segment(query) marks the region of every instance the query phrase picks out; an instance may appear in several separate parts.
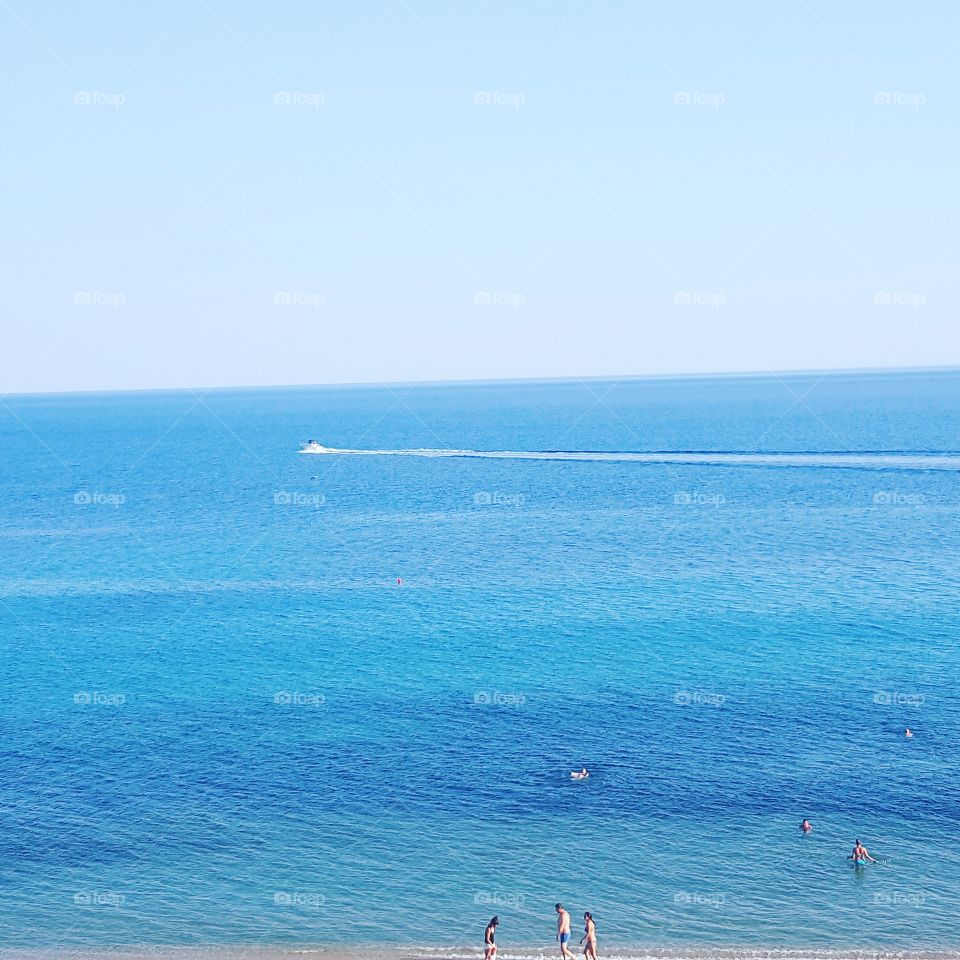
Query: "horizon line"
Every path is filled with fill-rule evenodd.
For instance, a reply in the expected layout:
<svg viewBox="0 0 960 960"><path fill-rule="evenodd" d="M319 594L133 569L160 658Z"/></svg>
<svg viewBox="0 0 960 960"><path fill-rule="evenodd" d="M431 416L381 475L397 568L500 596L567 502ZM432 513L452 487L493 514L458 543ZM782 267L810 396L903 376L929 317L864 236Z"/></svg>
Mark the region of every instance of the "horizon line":
<svg viewBox="0 0 960 960"><path fill-rule="evenodd" d="M652 373L569 375L559 375L535 377L503 377L421 380L346 381L286 384L247 384L204 386L172 386L26 391L12 391L0 393L0 401L15 397L94 396L119 394L194 393L346 388L368 388L529 384L546 383L660 380L700 380L750 378L775 379L781 377L883 374L936 373L960 372L960 364L931 366L897 367L803 368L772 370L700 371L669 373Z"/></svg>

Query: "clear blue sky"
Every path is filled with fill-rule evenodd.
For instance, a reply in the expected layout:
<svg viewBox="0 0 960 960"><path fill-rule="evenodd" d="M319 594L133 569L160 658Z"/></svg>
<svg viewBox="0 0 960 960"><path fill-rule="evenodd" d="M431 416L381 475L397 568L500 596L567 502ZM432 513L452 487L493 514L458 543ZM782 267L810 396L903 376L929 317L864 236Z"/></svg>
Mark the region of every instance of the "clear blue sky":
<svg viewBox="0 0 960 960"><path fill-rule="evenodd" d="M418 0L252 3L209 0L38 4L1 0L4 146L0 158L4 348L0 353L0 392L960 364L957 315L960 7L949 2L743 2L645 3L622 0L467 3Z"/></svg>

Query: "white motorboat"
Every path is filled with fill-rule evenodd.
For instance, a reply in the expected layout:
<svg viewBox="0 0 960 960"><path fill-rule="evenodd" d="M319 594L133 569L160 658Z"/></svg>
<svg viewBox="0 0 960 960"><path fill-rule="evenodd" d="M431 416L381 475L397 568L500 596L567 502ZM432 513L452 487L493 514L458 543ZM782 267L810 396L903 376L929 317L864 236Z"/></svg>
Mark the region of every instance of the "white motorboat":
<svg viewBox="0 0 960 960"><path fill-rule="evenodd" d="M311 440L298 452L302 454L318 454L333 453L333 450L322 445L317 441Z"/></svg>

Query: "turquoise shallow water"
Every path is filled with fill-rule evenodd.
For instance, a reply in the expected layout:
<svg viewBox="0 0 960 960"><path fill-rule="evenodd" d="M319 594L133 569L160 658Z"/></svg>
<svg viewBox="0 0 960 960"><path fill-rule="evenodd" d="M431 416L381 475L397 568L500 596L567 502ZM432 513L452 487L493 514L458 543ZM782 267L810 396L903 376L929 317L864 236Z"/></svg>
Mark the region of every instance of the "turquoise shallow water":
<svg viewBox="0 0 960 960"><path fill-rule="evenodd" d="M7 398L0 410L3 458L0 690L0 947L132 944L471 943L496 912L505 943L550 942L554 901L594 911L604 944L960 947L959 753L960 472L941 462L960 453L960 373L927 373L180 393ZM709 454L717 461L602 459L297 455L309 437L339 449ZM844 860L856 835L887 862L856 874ZM743 455L799 454L800 463L730 461ZM567 771L586 763L590 781L571 783ZM847 467L828 461L853 454L868 462ZM796 828L804 815L816 826L806 838Z"/></svg>

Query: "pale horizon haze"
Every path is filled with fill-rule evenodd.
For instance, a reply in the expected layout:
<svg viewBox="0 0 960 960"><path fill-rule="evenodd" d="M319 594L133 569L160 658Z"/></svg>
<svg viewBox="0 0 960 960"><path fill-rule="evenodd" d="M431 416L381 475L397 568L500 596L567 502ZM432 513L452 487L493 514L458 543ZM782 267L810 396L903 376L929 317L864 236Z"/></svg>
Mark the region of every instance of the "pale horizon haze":
<svg viewBox="0 0 960 960"><path fill-rule="evenodd" d="M0 352L0 395L31 392L926 367L960 365L956 314L959 9L949 4L785 2L669 6L601 0L463 5L420 1L253 5L201 0L142 6L113 2L79 5L0 3L5 142L0 162L4 350Z"/></svg>

